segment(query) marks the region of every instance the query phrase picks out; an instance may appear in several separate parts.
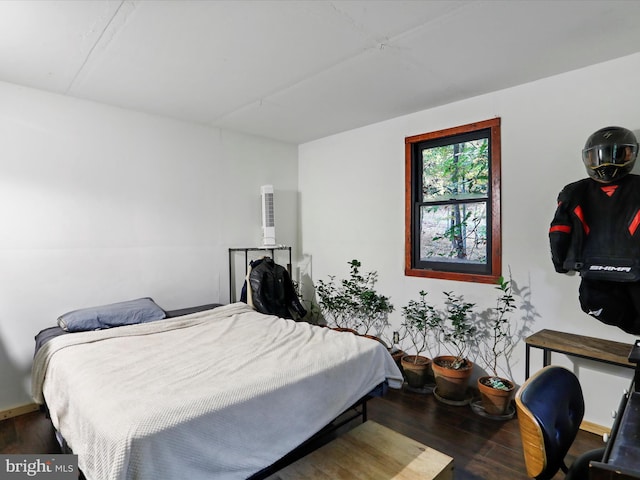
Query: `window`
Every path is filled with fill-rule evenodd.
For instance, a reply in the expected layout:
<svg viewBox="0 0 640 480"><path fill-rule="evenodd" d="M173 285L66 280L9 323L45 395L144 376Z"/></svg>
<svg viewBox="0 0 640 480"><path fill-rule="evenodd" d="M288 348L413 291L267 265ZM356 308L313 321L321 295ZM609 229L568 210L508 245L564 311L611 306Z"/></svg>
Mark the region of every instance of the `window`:
<svg viewBox="0 0 640 480"><path fill-rule="evenodd" d="M500 201L500 118L405 138L406 201L405 216L405 275L485 283L495 283L501 274Z"/></svg>

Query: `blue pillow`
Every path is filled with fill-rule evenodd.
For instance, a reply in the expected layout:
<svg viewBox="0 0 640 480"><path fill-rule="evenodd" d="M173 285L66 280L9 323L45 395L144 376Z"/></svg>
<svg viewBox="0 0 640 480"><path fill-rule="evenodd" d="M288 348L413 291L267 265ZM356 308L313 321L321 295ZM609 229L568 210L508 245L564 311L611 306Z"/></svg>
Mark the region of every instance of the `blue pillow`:
<svg viewBox="0 0 640 480"><path fill-rule="evenodd" d="M163 319L166 317L166 313L149 297L101 306L81 309L69 312L62 315L58 318L58 325L64 330L70 332L74 332L94 330L147 322Z"/></svg>

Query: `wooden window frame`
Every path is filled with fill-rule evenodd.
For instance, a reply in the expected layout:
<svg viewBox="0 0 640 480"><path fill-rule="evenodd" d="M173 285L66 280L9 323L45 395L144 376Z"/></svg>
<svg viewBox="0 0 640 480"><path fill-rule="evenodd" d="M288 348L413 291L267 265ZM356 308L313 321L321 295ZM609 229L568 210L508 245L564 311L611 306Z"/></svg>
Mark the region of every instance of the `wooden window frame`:
<svg viewBox="0 0 640 480"><path fill-rule="evenodd" d="M501 275L502 252L501 243L501 138L500 130L501 118L492 119L418 135L405 138L405 276L411 276L482 283L496 283ZM486 129L490 130L490 185L489 201L491 212L487 212L487 221L490 226L490 259L488 263L490 270L488 274L470 273L418 268L414 265L413 258L414 242L420 239L414 239L414 215L416 199L416 194L413 190L415 183L412 176L415 171L413 157L414 145L419 143L468 133Z"/></svg>

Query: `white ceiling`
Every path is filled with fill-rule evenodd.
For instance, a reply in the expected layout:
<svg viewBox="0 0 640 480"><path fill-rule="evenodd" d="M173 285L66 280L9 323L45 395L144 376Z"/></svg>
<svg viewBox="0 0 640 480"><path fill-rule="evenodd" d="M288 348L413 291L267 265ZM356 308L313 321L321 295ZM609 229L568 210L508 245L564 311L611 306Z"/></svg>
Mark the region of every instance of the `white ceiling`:
<svg viewBox="0 0 640 480"><path fill-rule="evenodd" d="M117 106L301 144L331 134L527 82L640 51L640 1L517 0L491 1L381 1L313 0L309 1L119 0L0 0L0 80Z"/></svg>

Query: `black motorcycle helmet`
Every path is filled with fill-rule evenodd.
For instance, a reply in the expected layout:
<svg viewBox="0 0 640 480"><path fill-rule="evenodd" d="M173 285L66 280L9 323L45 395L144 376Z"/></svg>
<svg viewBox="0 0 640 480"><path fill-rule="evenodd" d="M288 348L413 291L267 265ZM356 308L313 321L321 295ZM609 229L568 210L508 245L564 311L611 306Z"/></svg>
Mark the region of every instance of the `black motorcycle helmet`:
<svg viewBox="0 0 640 480"><path fill-rule="evenodd" d="M603 128L595 132L587 139L582 154L583 161L586 167L588 175L593 179L602 183L610 183L618 180L630 172L634 165L638 150L638 143L633 132L625 128L612 126Z"/></svg>

